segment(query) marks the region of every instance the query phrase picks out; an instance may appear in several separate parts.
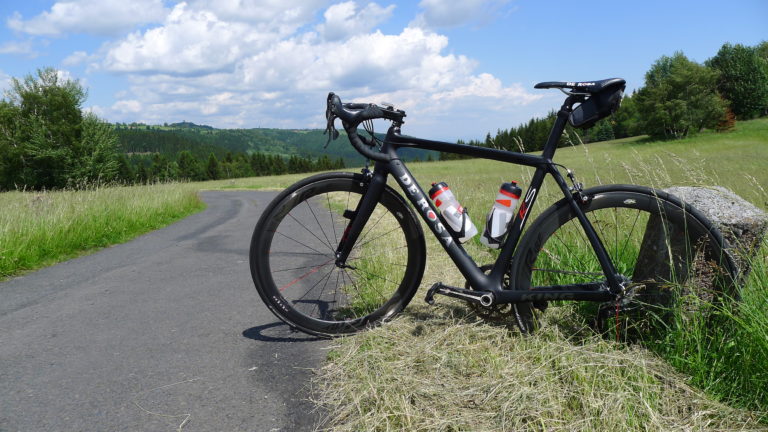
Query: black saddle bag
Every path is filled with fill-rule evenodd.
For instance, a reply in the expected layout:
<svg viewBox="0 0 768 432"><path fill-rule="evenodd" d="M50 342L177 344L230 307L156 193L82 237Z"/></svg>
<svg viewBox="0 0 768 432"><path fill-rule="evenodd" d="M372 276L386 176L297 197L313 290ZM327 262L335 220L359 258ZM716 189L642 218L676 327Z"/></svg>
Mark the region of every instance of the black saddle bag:
<svg viewBox="0 0 768 432"><path fill-rule="evenodd" d="M597 121L610 115L619 108L625 87L624 83L618 83L615 85L609 86L592 95L573 110L569 117L569 123L574 127L583 129L587 129L593 126Z"/></svg>

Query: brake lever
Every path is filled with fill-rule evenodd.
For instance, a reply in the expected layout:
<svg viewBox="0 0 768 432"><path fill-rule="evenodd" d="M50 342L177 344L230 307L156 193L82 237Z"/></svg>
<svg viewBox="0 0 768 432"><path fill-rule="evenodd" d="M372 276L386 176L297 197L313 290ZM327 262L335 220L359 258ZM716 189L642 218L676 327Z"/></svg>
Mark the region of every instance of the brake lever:
<svg viewBox="0 0 768 432"><path fill-rule="evenodd" d="M329 135L326 144L324 145L324 149L328 147L328 146L332 140L336 140L339 136L339 132L336 129L334 125L334 118L333 118L329 120L328 125L325 131L324 130L324 135L327 134Z"/></svg>
<svg viewBox="0 0 768 432"><path fill-rule="evenodd" d="M326 111L326 115L327 125L323 135L328 134L328 138L326 143L323 149L327 148L331 140L335 140L339 137L339 133L335 127L335 121L336 117L333 112L331 106L331 100L334 93L329 93Z"/></svg>

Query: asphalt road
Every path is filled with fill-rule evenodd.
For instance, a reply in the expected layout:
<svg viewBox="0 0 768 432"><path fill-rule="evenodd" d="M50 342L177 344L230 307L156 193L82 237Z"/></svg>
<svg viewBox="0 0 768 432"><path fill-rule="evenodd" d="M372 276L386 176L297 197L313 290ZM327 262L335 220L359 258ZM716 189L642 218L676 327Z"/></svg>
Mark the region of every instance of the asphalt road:
<svg viewBox="0 0 768 432"><path fill-rule="evenodd" d="M317 417L308 398L311 369L321 364L327 343L290 330L273 316L261 302L251 280L248 262L249 241L257 218L275 194L267 191L202 192L208 209L175 224L123 244L20 277L0 284L0 431L310 431Z"/></svg>

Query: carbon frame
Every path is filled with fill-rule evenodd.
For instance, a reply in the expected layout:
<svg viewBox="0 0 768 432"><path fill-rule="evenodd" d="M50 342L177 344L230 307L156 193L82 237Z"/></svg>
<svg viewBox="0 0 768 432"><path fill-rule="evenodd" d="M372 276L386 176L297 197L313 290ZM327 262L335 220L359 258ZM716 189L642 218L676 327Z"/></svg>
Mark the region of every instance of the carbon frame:
<svg viewBox="0 0 768 432"><path fill-rule="evenodd" d="M616 298L621 289L620 279L602 243L552 159L572 109L573 100L569 97L559 111L541 156L501 150L436 141L400 135L400 124L393 124L386 136L381 151L389 156L389 162L376 161L366 193L355 211L355 215L337 251L337 265L344 266L348 255L377 202L390 174L394 177L409 200L465 278L476 291L492 292L493 304L555 300L609 301ZM516 214L510 224L509 232L490 273L485 275L472 258L447 230L445 222L433 203L398 156L397 151L401 146L466 155L536 168L534 175ZM553 177L580 223L594 251L606 278L606 283L583 284L515 289L509 290L503 288L502 282L526 223L547 173Z"/></svg>

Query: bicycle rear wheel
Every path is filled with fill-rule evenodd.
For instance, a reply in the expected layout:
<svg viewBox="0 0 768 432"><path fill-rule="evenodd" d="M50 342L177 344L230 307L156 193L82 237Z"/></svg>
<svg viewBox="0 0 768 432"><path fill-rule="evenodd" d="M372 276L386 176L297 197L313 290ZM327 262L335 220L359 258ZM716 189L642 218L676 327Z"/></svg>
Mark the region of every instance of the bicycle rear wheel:
<svg viewBox="0 0 768 432"><path fill-rule="evenodd" d="M601 240L617 271L625 282L626 295L622 306L628 311L635 309L642 318L635 323L649 323L649 318L665 318L675 303L690 294L705 302L717 301L723 294L734 295L736 268L730 256L725 252L724 241L718 230L699 212L675 197L660 191L632 185L611 185L593 188L583 192L590 199L582 208ZM535 290L539 286L602 282L608 287L595 254L575 214L566 201L562 199L539 216L522 239L513 266L513 289ZM538 326L537 316L546 304L521 303L513 305L517 322L523 332L533 332Z"/></svg>
<svg viewBox="0 0 768 432"><path fill-rule="evenodd" d="M366 189L366 181L362 175L349 173L330 173L308 178L288 188L275 199L264 212L254 231L250 253L251 273L258 292L271 311L286 323L305 332L326 337L358 331L392 318L406 306L417 290L423 273L426 255L423 233L417 219L402 197L390 188L386 188L344 266L337 266L335 253L349 223L356 214L356 208Z"/></svg>

